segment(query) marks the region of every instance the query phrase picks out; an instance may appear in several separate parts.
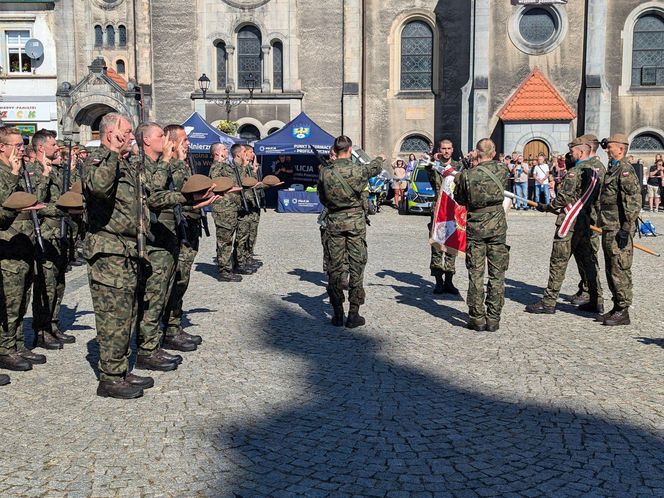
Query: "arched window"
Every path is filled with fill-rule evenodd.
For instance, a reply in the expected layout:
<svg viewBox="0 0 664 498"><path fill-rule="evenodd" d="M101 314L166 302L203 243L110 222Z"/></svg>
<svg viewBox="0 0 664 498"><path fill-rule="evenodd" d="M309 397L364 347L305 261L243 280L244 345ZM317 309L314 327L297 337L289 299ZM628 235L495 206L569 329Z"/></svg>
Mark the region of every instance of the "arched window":
<svg viewBox="0 0 664 498"><path fill-rule="evenodd" d="M430 90L432 86L433 56L433 34L432 30L428 24L422 21L412 21L404 26L401 36L401 75L400 84L401 90Z"/></svg>
<svg viewBox="0 0 664 498"><path fill-rule="evenodd" d="M119 46L124 48L127 44L127 33L126 28L124 25L120 25L118 28Z"/></svg>
<svg viewBox="0 0 664 498"><path fill-rule="evenodd" d="M431 148L429 141L424 137L420 135L411 135L403 140L400 149L400 153L426 153L430 152Z"/></svg>
<svg viewBox="0 0 664 498"><path fill-rule="evenodd" d="M222 90L226 88L227 84L227 55L226 44L222 41L215 42L216 58L216 65L217 88Z"/></svg>
<svg viewBox="0 0 664 498"><path fill-rule="evenodd" d="M94 32L95 36L94 41L94 45L95 47L99 47L103 46L103 30L101 26L97 24L94 28Z"/></svg>
<svg viewBox="0 0 664 498"><path fill-rule="evenodd" d="M283 90L283 44L279 41L275 41L272 46L273 62L273 86L275 90Z"/></svg>
<svg viewBox="0 0 664 498"><path fill-rule="evenodd" d="M238 133L239 131L239 137L250 142L252 142L260 140L260 132L257 127L251 124L245 124L239 128Z"/></svg>
<svg viewBox="0 0 664 498"><path fill-rule="evenodd" d="M276 127L274 127L270 129L267 134L270 135L280 130L280 128Z"/></svg>
<svg viewBox="0 0 664 498"><path fill-rule="evenodd" d="M126 69L125 66L125 62L121 59L120 59L116 61L116 72L119 74L124 74Z"/></svg>
<svg viewBox="0 0 664 498"><path fill-rule="evenodd" d="M664 19L656 14L647 14L640 17L636 22L634 26L632 61L632 86L664 86Z"/></svg>
<svg viewBox="0 0 664 498"><path fill-rule="evenodd" d="M109 24L106 28L106 32L107 44L108 47L114 47L115 45L115 30L113 26Z"/></svg>
<svg viewBox="0 0 664 498"><path fill-rule="evenodd" d="M262 63L261 58L262 52L261 48L262 42L260 31L255 26L245 26L238 32L238 45L237 50L238 56L238 88L246 89L259 87L262 80Z"/></svg>
<svg viewBox="0 0 664 498"><path fill-rule="evenodd" d="M633 140L630 145L630 150L639 151L660 151L664 150L664 140L657 134L649 132L638 134Z"/></svg>

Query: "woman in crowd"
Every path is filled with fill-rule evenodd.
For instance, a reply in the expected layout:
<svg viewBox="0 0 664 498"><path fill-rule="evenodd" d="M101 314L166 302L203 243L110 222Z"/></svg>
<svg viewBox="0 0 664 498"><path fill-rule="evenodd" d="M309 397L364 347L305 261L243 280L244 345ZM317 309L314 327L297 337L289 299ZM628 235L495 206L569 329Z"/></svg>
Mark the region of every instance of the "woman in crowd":
<svg viewBox="0 0 664 498"><path fill-rule="evenodd" d="M404 162L402 159L398 159L393 165L393 173L392 188L394 192L394 197L393 201L396 208L400 208L399 207L402 201L403 193L407 183L402 180L406 177L406 170Z"/></svg>
<svg viewBox="0 0 664 498"><path fill-rule="evenodd" d="M418 164L418 162L415 155L411 153L409 156L408 161L405 172L406 174L406 178L409 179L416 168Z"/></svg>

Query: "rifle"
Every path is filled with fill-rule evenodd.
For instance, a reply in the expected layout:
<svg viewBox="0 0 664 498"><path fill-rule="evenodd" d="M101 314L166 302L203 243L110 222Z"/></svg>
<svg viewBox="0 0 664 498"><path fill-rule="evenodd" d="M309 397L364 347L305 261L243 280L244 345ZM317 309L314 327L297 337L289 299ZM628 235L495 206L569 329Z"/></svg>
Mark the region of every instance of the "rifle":
<svg viewBox="0 0 664 498"><path fill-rule="evenodd" d="M145 167L145 154L143 144L138 143L140 159L139 170L137 173L137 184L136 188L137 204L137 215L138 219L137 234L137 247L139 259L144 261L146 254L146 231L143 202L144 188L141 178L141 175Z"/></svg>
<svg viewBox="0 0 664 498"><path fill-rule="evenodd" d="M240 190L240 194L243 207L245 212L250 212L249 208L245 194L244 189L242 185L241 179L238 168L233 161L231 165L236 177L236 181L238 185L243 190Z"/></svg>
<svg viewBox="0 0 664 498"><path fill-rule="evenodd" d="M45 254L45 247L38 216L35 210L30 211L38 244L41 250L41 255ZM30 178L29 173L26 167L24 158L21 158L23 179L24 179L26 189L28 193L32 194L34 193L32 184Z"/></svg>
<svg viewBox="0 0 664 498"><path fill-rule="evenodd" d="M209 224L208 225L207 213L204 208L200 209L202 229L206 237L210 237ZM196 174L196 170L194 164L193 157L190 151L187 156L188 161L192 174Z"/></svg>
<svg viewBox="0 0 664 498"><path fill-rule="evenodd" d="M72 141L69 139L68 154L66 164L63 165L63 180L61 192L62 195L69 191L70 187L70 169L71 163L72 145ZM69 230L68 215L64 215L61 219L60 228L60 238L61 244L65 244L68 238Z"/></svg>
<svg viewBox="0 0 664 498"><path fill-rule="evenodd" d="M187 228L188 230L187 222L182 213L182 208L180 204L178 204L173 207L175 217L177 233L181 244L187 247L190 247L190 243L188 239L188 235ZM171 192L175 192L175 186L174 182L171 168L169 163L168 168L168 187Z"/></svg>
<svg viewBox="0 0 664 498"><path fill-rule="evenodd" d="M254 196L255 201L259 211L261 207L261 203L259 195L256 188L252 188L252 189ZM248 169L248 173L251 177L252 175L253 165L253 161L249 162L247 167Z"/></svg>
<svg viewBox="0 0 664 498"><path fill-rule="evenodd" d="M263 212L267 212L265 200L265 194L263 189L262 188L258 194L259 201L258 203L258 207L263 209ZM257 172L257 178L261 183L263 179L262 166L260 163Z"/></svg>

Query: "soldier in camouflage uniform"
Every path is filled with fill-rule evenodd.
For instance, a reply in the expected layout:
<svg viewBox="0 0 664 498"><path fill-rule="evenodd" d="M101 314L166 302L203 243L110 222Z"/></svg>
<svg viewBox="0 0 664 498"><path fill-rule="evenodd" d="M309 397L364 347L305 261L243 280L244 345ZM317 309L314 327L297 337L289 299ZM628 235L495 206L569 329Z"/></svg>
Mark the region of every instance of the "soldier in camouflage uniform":
<svg viewBox="0 0 664 498"><path fill-rule="evenodd" d="M455 295L460 293L453 283L453 277L455 273L455 269L456 255L445 252L431 244L431 252L430 267L431 275L435 277L436 284L432 293L439 294L447 293ZM452 159L453 149L453 145L450 140L444 139L439 144L439 152L435 156L436 161L444 168L450 166L456 171L461 170L461 163ZM447 180L442 177L433 167L431 164L427 164L426 169L430 183L437 199L442 189L452 197L453 176L449 176L449 184L444 184ZM435 206L432 207L431 220L428 226L430 233L432 228L435 214Z"/></svg>
<svg viewBox="0 0 664 498"><path fill-rule="evenodd" d="M329 257L327 290L334 312L332 322L333 326L342 326L344 322L344 304L343 281L346 260L348 261L349 279L349 300L350 306L346 326L352 328L365 324L365 319L359 315L359 309L365 300L365 292L363 288L363 272L367 259L365 210L363 206L362 193L369 179L382 171L385 158L380 156L369 164L355 164L351 161L352 143L348 137L340 136L335 139L334 148L338 158L331 164L321 168L319 175L318 191L321 202L328 210L326 234L326 241Z"/></svg>
<svg viewBox="0 0 664 498"><path fill-rule="evenodd" d="M456 178L455 201L468 208L467 221L466 264L469 274L469 287L467 298L470 318L467 327L477 331L498 331L501 312L504 302L504 276L509 264L509 247L506 243L507 221L502 204L509 174L509 168L503 163L493 160L496 154L495 145L491 140L486 138L478 141L477 148L479 164L463 171ZM484 266L488 266L488 280L486 300L484 290Z"/></svg>
<svg viewBox="0 0 664 498"><path fill-rule="evenodd" d="M59 312L65 288L65 275L67 264L69 240L61 237L61 224L65 213L56 207L56 201L63 192L63 176L61 167L54 163L60 152L53 134L46 130L40 130L32 138L32 144L37 153L34 165L36 171L33 177L35 193L39 201L48 206L40 212L40 223L45 249L36 262L36 275L34 281L32 308L33 308L33 328L37 337L37 346L47 349L60 349L62 344L75 343L75 337L59 331Z"/></svg>
<svg viewBox="0 0 664 498"><path fill-rule="evenodd" d="M182 211L187 223L187 244L180 244L174 281L163 319L166 325L164 333L163 348L186 352L194 351L202 341L201 336L189 334L183 330L183 300L189 284L192 267L199 248L199 241L201 234L201 210L188 206L183 206ZM175 190L179 191L193 173L187 161L187 157L190 152L188 139L184 127L180 125L173 124L165 127L164 132L175 145L175 161L170 163L172 173L175 184Z"/></svg>
<svg viewBox="0 0 664 498"><path fill-rule="evenodd" d="M262 266L260 262L254 258L254 252L260 220L261 206L264 202L263 186L260 184L253 188L251 195L254 202L251 208L250 219L251 220L250 229L247 240L247 251L249 255L249 265L255 268ZM253 147L248 145L244 145L244 150L246 155L247 169L247 175L260 181L259 170L261 166L257 161Z"/></svg>
<svg viewBox="0 0 664 498"><path fill-rule="evenodd" d="M132 127L127 117L114 113L104 115L100 123L100 135L101 147L89 156L85 166L85 175L83 179L83 191L86 202L89 229L85 242L84 255L88 263L88 273L90 289L95 315L98 342L100 350L98 396L128 399L143 396L143 390L152 386L154 382L150 377L140 377L128 372L129 346L131 334L136 322L138 308L140 264L138 247L143 228L148 226L149 218L144 202L139 171L126 160L133 137Z"/></svg>
<svg viewBox="0 0 664 498"><path fill-rule="evenodd" d="M613 307L610 312L598 318L604 325L611 326L630 324L629 307L632 303L632 276L631 269L633 257L633 238L641 205L640 185L634 169L625 157L629 144L627 136L620 133L607 138L607 147L610 160L608 170L603 181L600 196L599 226L602 230L602 245L604 256L606 278L612 295Z"/></svg>
<svg viewBox="0 0 664 498"><path fill-rule="evenodd" d="M595 172L589 157L591 147L582 136L569 143L571 152L565 157L568 164L567 173L555 197L549 205L538 203L537 209L541 212L547 211L557 213L556 228L550 260L549 277L543 298L539 302L527 305L525 310L530 313L554 313L556 304L565 275L569 260L573 254L583 267L587 269L590 289L590 301L578 307L580 310L603 314L603 303L598 290L600 286L599 275L595 272L590 241L590 213L599 195L600 186L599 175ZM567 206L574 206L581 202L576 220L571 221L563 210ZM561 226L571 223L568 233L561 233ZM578 212L574 210L569 213Z"/></svg>
<svg viewBox="0 0 664 498"><path fill-rule="evenodd" d="M252 238L255 242L255 238L260 217L260 208L257 201L255 188L245 188L244 193L248 206L248 211L241 210L238 217L238 226L236 238L236 253L237 267L236 272L245 275L254 273L261 264L252 256ZM248 146L242 146L239 158L234 152L235 146L232 148L234 167L237 167L240 174L241 180L247 178L256 178L255 174L252 170L250 162L253 153Z"/></svg>
<svg viewBox="0 0 664 498"><path fill-rule="evenodd" d="M35 354L24 346L23 320L30 297L30 291L32 283L35 248L35 228L29 211L16 212L0 207L0 291L3 295L0 299L0 368L18 371L26 371L31 369L33 364L45 363L46 359L44 355ZM3 125L0 129L0 204L4 203L13 193L26 191L22 175L21 160L23 156L24 145L20 130Z"/></svg>
<svg viewBox="0 0 664 498"><path fill-rule="evenodd" d="M237 242L238 218L242 208L242 199L240 195L230 195L223 198L213 206L212 216L216 227L217 251L217 263L219 270L218 280L228 282L238 282L242 280L241 275L234 273L232 255L236 252ZM216 143L211 146L213 161L209 174L210 178L225 177L231 179L234 186L239 186L233 166L228 163L228 149L223 143ZM236 151L236 156L241 153L242 145L236 145L232 150Z"/></svg>

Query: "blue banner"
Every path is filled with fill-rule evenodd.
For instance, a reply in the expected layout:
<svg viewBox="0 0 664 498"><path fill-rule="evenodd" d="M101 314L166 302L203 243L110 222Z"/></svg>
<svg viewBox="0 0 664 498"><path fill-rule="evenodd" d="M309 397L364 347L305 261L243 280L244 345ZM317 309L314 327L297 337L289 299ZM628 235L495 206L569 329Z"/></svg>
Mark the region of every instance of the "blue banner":
<svg viewBox="0 0 664 498"><path fill-rule="evenodd" d="M278 201L277 212L284 213L320 213L322 210L322 205L319 199L318 194L314 192L298 191L280 190L278 193Z"/></svg>

